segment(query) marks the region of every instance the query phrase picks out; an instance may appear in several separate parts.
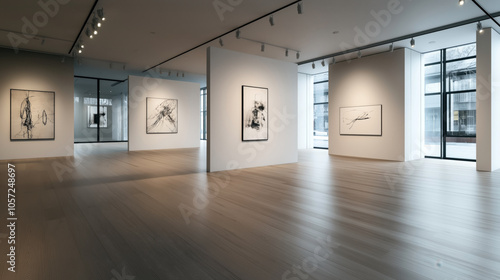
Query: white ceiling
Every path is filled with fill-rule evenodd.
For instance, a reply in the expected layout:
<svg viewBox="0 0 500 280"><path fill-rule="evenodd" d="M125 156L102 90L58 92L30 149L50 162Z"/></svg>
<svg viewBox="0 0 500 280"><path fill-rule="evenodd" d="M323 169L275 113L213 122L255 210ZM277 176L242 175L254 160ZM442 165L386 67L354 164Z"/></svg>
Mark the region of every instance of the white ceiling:
<svg viewBox="0 0 500 280"><path fill-rule="evenodd" d="M127 69L144 70L159 63L294 1L290 0L260 0L244 1L212 0L208 1L192 0L99 0L97 7L103 7L107 18L97 37L91 40L82 35L85 46L84 53L79 56L83 59L94 59L126 65ZM270 25L267 17L241 29L242 37L277 45L301 51L301 58L297 60L293 51L286 58L283 50L269 46L262 54L259 44L235 38L234 33L224 36L224 48L292 62L299 62L342 51L349 47L359 47L355 40L358 33L376 22L373 13L388 10L389 3L397 3L397 0L303 0L303 15L297 15L296 4L274 14L275 26ZM461 8L456 0L400 0L400 13L391 15L390 22L377 33L360 43L364 45L383 41L485 15L469 0ZM67 55L95 0L61 1L69 3L60 6L58 11L53 17L49 17L46 25L39 23L35 38L27 38L18 48L28 50ZM35 1L3 0L0 12L0 46L12 47L9 37L14 31L21 37L26 19L33 22L33 17L44 10ZM422 52L475 41L475 24L465 26L415 38L417 42L416 50ZM220 46L217 40L160 66L166 70L177 70L199 74L206 73L206 46ZM478 0L489 13L500 12L500 0ZM214 3L241 3L223 14L222 21L214 7ZM310 73L327 71L318 62L314 71L310 65L299 66L299 71ZM363 55L386 50L388 46L363 51ZM500 30L492 21L485 21L482 25ZM395 42L396 48L409 46L409 42Z"/></svg>

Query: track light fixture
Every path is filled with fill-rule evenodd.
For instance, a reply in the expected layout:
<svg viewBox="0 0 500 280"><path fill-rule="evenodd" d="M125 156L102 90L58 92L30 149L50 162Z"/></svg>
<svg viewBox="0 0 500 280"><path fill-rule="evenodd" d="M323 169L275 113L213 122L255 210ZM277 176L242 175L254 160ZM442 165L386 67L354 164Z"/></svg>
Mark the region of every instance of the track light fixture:
<svg viewBox="0 0 500 280"><path fill-rule="evenodd" d="M478 22L477 25L477 30L479 33L483 33L484 31L483 27L481 22Z"/></svg>
<svg viewBox="0 0 500 280"><path fill-rule="evenodd" d="M236 32L236 38L239 39L240 39L241 33L242 32L238 29Z"/></svg>
<svg viewBox="0 0 500 280"><path fill-rule="evenodd" d="M415 41L413 37L410 41L410 44L413 49L415 46Z"/></svg>
<svg viewBox="0 0 500 280"><path fill-rule="evenodd" d="M333 57L332 64L336 64L336 60L335 57Z"/></svg>
<svg viewBox="0 0 500 280"><path fill-rule="evenodd" d="M300 59L300 52L297 52L296 54L296 58L297 60Z"/></svg>
<svg viewBox="0 0 500 280"><path fill-rule="evenodd" d="M182 77L185 77L185 75L186 74L182 73Z"/></svg>
<svg viewBox="0 0 500 280"><path fill-rule="evenodd" d="M312 69L315 69L316 68L315 63L314 61L312 64Z"/></svg>
<svg viewBox="0 0 500 280"><path fill-rule="evenodd" d="M222 38L219 38L219 44L222 48L224 45Z"/></svg>
<svg viewBox="0 0 500 280"><path fill-rule="evenodd" d="M271 26L274 26L275 25L274 21L274 17L272 14L269 18L269 22Z"/></svg>
<svg viewBox="0 0 500 280"><path fill-rule="evenodd" d="M303 6L302 6L303 4L301 0L299 3L298 1L297 7L297 11L299 15L303 13Z"/></svg>
<svg viewBox="0 0 500 280"><path fill-rule="evenodd" d="M465 4L465 0L459 0L458 2L460 6L463 6Z"/></svg>
<svg viewBox="0 0 500 280"><path fill-rule="evenodd" d="M358 50L358 53L357 56L359 60L362 56L361 50Z"/></svg>
<svg viewBox="0 0 500 280"><path fill-rule="evenodd" d="M265 44L261 44L261 52L264 52L265 50Z"/></svg>
<svg viewBox="0 0 500 280"><path fill-rule="evenodd" d="M324 60L322 60L321 64L324 68L325 66L326 65Z"/></svg>
<svg viewBox="0 0 500 280"><path fill-rule="evenodd" d="M89 28L87 28L85 32L86 36L90 38L91 40L93 38L93 34Z"/></svg>
<svg viewBox="0 0 500 280"><path fill-rule="evenodd" d="M104 13L103 8L101 8L97 10L97 14L100 20L105 21L106 19Z"/></svg>
<svg viewBox="0 0 500 280"><path fill-rule="evenodd" d="M394 50L394 43L391 43L390 48L390 52L393 52Z"/></svg>
<svg viewBox="0 0 500 280"><path fill-rule="evenodd" d="M176 76L179 77L179 72L177 72Z"/></svg>
<svg viewBox="0 0 500 280"><path fill-rule="evenodd" d="M289 51L290 50L286 49L285 54L286 57L290 56L289 55Z"/></svg>

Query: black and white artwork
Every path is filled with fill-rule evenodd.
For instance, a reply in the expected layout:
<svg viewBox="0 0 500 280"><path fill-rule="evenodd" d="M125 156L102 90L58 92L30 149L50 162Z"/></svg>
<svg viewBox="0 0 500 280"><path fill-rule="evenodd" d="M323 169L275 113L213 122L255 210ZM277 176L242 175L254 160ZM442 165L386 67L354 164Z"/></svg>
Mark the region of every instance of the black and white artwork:
<svg viewBox="0 0 500 280"><path fill-rule="evenodd" d="M98 106L88 106L88 127L91 128L97 128L99 122L99 127L102 128L107 128L108 126L108 116L107 107L105 106L100 106L100 110L98 112L97 107Z"/></svg>
<svg viewBox="0 0 500 280"><path fill-rule="evenodd" d="M146 107L147 121L146 134L167 134L178 133L178 99L151 98L147 98Z"/></svg>
<svg viewBox="0 0 500 280"><path fill-rule="evenodd" d="M378 136L382 136L382 105L372 105L368 106L348 107L340 107L340 135L355 135Z"/></svg>
<svg viewBox="0 0 500 280"><path fill-rule="evenodd" d="M268 140L268 89L264 88L247 86L243 86L242 89L242 140L245 141L264 141Z"/></svg>
<svg viewBox="0 0 500 280"><path fill-rule="evenodd" d="M11 89L11 141L36 140L55 140L55 92L40 91L32 90L25 90Z"/></svg>

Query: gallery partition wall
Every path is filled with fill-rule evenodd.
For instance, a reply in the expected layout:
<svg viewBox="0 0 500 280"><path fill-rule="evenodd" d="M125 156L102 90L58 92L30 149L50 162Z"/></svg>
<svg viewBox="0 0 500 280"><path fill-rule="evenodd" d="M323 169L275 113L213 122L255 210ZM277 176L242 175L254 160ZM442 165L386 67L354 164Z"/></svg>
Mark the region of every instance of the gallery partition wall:
<svg viewBox="0 0 500 280"><path fill-rule="evenodd" d="M128 141L128 86L126 82L114 80L76 76L74 89L75 93L74 103L75 125L75 143L115 142L124 142Z"/></svg>
<svg viewBox="0 0 500 280"><path fill-rule="evenodd" d="M470 160L476 160L476 43L455 47L424 54L425 72L425 145L426 156L436 158Z"/></svg>
<svg viewBox="0 0 500 280"><path fill-rule="evenodd" d="M328 112L329 108L328 101L329 103L328 90L329 85L328 82L328 73L324 73L313 76L314 84L314 127L313 138L314 148L328 149Z"/></svg>

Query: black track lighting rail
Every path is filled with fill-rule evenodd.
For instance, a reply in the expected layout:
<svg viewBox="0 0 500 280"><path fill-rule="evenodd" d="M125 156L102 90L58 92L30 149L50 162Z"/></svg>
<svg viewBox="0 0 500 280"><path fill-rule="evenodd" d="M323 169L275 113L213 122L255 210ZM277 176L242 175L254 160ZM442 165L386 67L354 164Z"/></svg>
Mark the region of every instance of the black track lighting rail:
<svg viewBox="0 0 500 280"><path fill-rule="evenodd" d="M76 45L80 38L87 24L97 5L99 0L96 0L93 5L90 11L79 32L68 53L69 54L71 54Z"/></svg>
<svg viewBox="0 0 500 280"><path fill-rule="evenodd" d="M475 0L472 0L473 3L479 8L493 21L500 27L500 23L490 14Z"/></svg>
<svg viewBox="0 0 500 280"><path fill-rule="evenodd" d="M302 2L302 0L296 0L291 3L284 6L266 14L249 22L242 25L229 31L218 36L205 42L198 45L190 49L172 57L157 64L143 71L143 73L162 65L177 58L195 50L205 45L217 40L222 37L227 35L256 22L262 19L270 16L278 12L296 4L300 2Z"/></svg>
<svg viewBox="0 0 500 280"><path fill-rule="evenodd" d="M385 45L389 45L395 42L409 40L413 38L429 34L446 30L482 21L487 20L493 17L500 17L500 12L497 12L490 15L478 17L454 23L430 29L424 31L418 32L403 36L397 37L392 39L379 42L339 52L311 59L299 62L298 65L302 65L314 62L316 61L344 55L360 51Z"/></svg>

